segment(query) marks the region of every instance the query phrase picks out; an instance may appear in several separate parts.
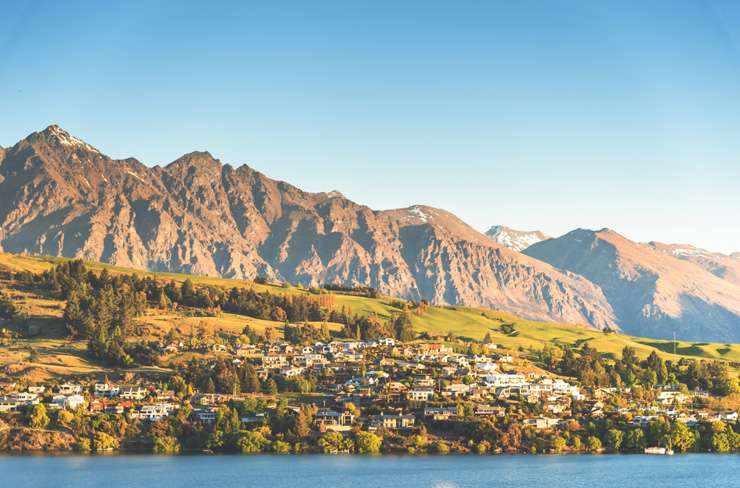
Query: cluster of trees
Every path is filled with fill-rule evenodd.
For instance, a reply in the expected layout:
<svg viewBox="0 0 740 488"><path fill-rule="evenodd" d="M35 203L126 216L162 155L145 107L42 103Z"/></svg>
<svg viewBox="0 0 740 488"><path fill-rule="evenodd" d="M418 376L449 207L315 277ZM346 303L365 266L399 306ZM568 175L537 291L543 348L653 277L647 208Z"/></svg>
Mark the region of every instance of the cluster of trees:
<svg viewBox="0 0 740 488"><path fill-rule="evenodd" d="M358 296L363 296L369 298L377 298L379 295L378 291L375 288L367 286L356 286L354 287L335 284L325 284L323 287L324 290L341 292L346 294L350 294Z"/></svg>
<svg viewBox="0 0 740 488"><path fill-rule="evenodd" d="M0 291L0 319L11 319L15 317L18 312L18 309L12 298L1 290Z"/></svg>
<svg viewBox="0 0 740 488"><path fill-rule="evenodd" d="M255 367L247 361L237 365L227 360L212 361L192 360L181 367L177 376L198 390L208 393L236 394L241 393L263 393L274 395L280 392L294 392L307 393L315 391L318 381L317 377L310 375L297 376L289 379L279 375L271 375L264 379L258 378Z"/></svg>
<svg viewBox="0 0 740 488"><path fill-rule="evenodd" d="M98 276L89 274L83 275L67 293L67 301L64 313L64 321L70 334L74 337L80 337L88 340L88 348L91 354L98 358L113 364L128 366L134 364L134 360L127 350L127 338L133 335L135 327L133 319L145 312L147 304L144 292L138 292L124 276L111 277L105 271Z"/></svg>
<svg viewBox="0 0 740 488"><path fill-rule="evenodd" d="M362 317L356 317L352 320L345 323L342 332L343 337L361 340L372 340L387 337L393 337L405 341L413 340L416 336L412 321L411 313L409 309L405 308L401 313L395 314L388 319L384 320L374 314Z"/></svg>
<svg viewBox="0 0 740 488"><path fill-rule="evenodd" d="M726 361L699 361L683 358L677 361L664 360L654 351L644 360L639 359L634 348L625 345L620 359L610 360L585 343L579 350L571 347L547 346L537 353L538 359L550 371L578 378L584 386L619 387L640 385L650 387L657 385L684 385L689 389L701 389L716 395L725 396L737 391L737 381L730 375Z"/></svg>
<svg viewBox="0 0 740 488"><path fill-rule="evenodd" d="M285 341L295 344L314 343L319 341L326 342L331 341L331 334L327 323L323 322L320 328L307 323L292 326L287 324L284 329L284 337Z"/></svg>
<svg viewBox="0 0 740 488"><path fill-rule="evenodd" d="M695 428L690 428L682 422L663 417L656 418L644 427L632 425L626 416L617 420L608 419L590 420L582 424L575 420L551 430L538 430L533 427L522 426L519 420L507 418L493 419L483 419L469 416L462 422L434 422L432 426L438 431L450 431L457 437L464 439L480 453L493 451L543 453L582 452L599 452L603 451L628 453L641 452L648 446L669 447L677 452L708 452L727 453L740 451L740 423L702 422Z"/></svg>

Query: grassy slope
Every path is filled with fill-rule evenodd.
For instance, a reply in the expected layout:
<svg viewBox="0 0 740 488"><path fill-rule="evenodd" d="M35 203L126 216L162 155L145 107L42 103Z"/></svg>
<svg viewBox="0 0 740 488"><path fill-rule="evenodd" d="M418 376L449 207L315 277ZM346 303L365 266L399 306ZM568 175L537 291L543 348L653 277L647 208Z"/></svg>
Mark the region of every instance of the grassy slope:
<svg viewBox="0 0 740 488"><path fill-rule="evenodd" d="M586 341L592 347L604 353L619 356L623 347L628 345L634 347L642 358L655 349L664 358L688 357L725 360L740 363L740 344L694 343L679 341L677 345L677 356L672 355L674 342L615 334L607 334L580 326L530 321L499 311L461 307L431 307L423 317L413 316L417 331L425 331L433 335L445 335L451 331L459 337L480 339L490 332L495 342L508 349L525 348L541 348L547 343L582 345ZM280 330L281 324L227 313L221 318L188 318L152 311L143 320L161 330L164 335L173 325L182 331L189 329L191 324L204 325L208 331L239 332L246 323L260 332L269 326ZM194 276L172 273L154 273L117 267L98 263L87 263L91 269L107 269L111 272L135 273L153 275L160 279L180 281L190 278L194 283L228 287L239 286L249 286L274 293L308 293L300 288L256 284L246 281ZM392 304L398 300L385 297L377 299L336 294L336 306L347 306L360 315L376 314L383 318L401 311ZM64 258L28 257L0 253L0 267L15 271L26 270L37 272L47 269ZM501 331L502 324L513 324L517 334L507 335ZM339 324L330 324L330 328L338 330Z"/></svg>

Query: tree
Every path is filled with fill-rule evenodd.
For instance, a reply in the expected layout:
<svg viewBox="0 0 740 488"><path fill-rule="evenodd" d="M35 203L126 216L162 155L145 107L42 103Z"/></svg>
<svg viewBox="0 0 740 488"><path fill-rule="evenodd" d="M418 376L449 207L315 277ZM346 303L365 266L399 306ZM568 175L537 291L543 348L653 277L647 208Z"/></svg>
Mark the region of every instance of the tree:
<svg viewBox="0 0 740 488"><path fill-rule="evenodd" d="M258 431L246 431L241 433L236 443L237 449L246 454L261 453L270 445L269 441Z"/></svg>
<svg viewBox="0 0 740 488"><path fill-rule="evenodd" d="M216 389L215 384L212 378L210 376L206 384L206 393L215 393Z"/></svg>
<svg viewBox="0 0 740 488"><path fill-rule="evenodd" d="M415 338L415 334L412 322L410 310L406 309L395 318L393 325L395 336L398 339L405 342L411 341Z"/></svg>
<svg viewBox="0 0 740 488"><path fill-rule="evenodd" d="M164 291L161 291L160 294L158 302L159 302L159 307L164 310L168 310L172 307L172 302Z"/></svg>
<svg viewBox="0 0 740 488"><path fill-rule="evenodd" d="M278 393L278 389L277 384L274 379L270 378L269 378L266 383L266 393L272 396L276 395Z"/></svg>
<svg viewBox="0 0 740 488"><path fill-rule="evenodd" d="M28 418L28 425L33 428L38 429L43 429L47 427L49 423L49 418L46 411L46 407L42 404L35 404L32 408Z"/></svg>
<svg viewBox="0 0 740 488"><path fill-rule="evenodd" d="M93 451L108 451L118 449L119 445L119 441L114 437L107 433L98 431L94 433L93 440Z"/></svg>
<svg viewBox="0 0 740 488"><path fill-rule="evenodd" d="M553 438L552 443L552 452L555 453L561 453L567 444L566 439L561 436L558 435Z"/></svg>
<svg viewBox="0 0 740 488"><path fill-rule="evenodd" d="M311 422L310 414L308 410L310 407L306 406L302 406L299 410L294 419L293 424L291 431L294 436L301 438L308 436L311 430L310 426Z"/></svg>
<svg viewBox="0 0 740 488"><path fill-rule="evenodd" d="M8 295L1 291L0 292L0 319L11 319L15 317L18 312L17 308L12 300Z"/></svg>
<svg viewBox="0 0 740 488"><path fill-rule="evenodd" d="M330 454L351 451L354 447L351 439L345 439L343 435L339 432L330 431L326 433L319 439L318 444L324 453Z"/></svg>
<svg viewBox="0 0 740 488"><path fill-rule="evenodd" d="M623 440L623 431L614 428L607 431L604 437L604 442L607 447L615 451L619 450L622 444Z"/></svg>
<svg viewBox="0 0 740 488"><path fill-rule="evenodd" d="M361 454L379 454L382 443L382 439L378 436L370 432L363 432L357 432L355 444L357 452Z"/></svg>
<svg viewBox="0 0 740 488"><path fill-rule="evenodd" d="M244 379L241 383L243 391L253 393L259 393L261 389L261 384L258 377L256 370L253 365L247 363L244 368Z"/></svg>
<svg viewBox="0 0 740 488"><path fill-rule="evenodd" d="M170 454L179 453L181 450L181 446L177 438L173 436L157 436L153 438L152 448L152 452L159 454Z"/></svg>
<svg viewBox="0 0 740 488"><path fill-rule="evenodd" d="M636 451L642 451L646 446L646 441L644 431L640 428L634 428L628 431L624 442L624 446L628 449Z"/></svg>
<svg viewBox="0 0 740 488"><path fill-rule="evenodd" d="M692 449L695 443L696 439L693 433L683 422L675 421L672 425L669 433L671 446L673 450L680 452L686 452Z"/></svg>
<svg viewBox="0 0 740 488"><path fill-rule="evenodd" d="M592 452L597 452L602 448L602 444L600 439L598 437L594 436L589 436L587 439L587 446L589 451Z"/></svg>

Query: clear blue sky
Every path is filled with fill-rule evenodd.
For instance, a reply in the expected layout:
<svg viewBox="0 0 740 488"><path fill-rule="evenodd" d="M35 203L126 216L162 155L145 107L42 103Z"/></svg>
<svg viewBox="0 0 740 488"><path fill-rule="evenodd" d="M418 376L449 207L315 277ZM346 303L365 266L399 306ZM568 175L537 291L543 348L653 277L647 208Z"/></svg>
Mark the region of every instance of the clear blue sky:
<svg viewBox="0 0 740 488"><path fill-rule="evenodd" d="M698 1L608 1L413 2L409 1L195 2L70 2L17 0L3 4L0 20L0 145L8 146L33 131L55 122L113 157L135 156L147 164L164 164L191 150L206 149L226 163L248 165L310 191L339 190L352 199L381 210L421 203L449 209L481 231L497 223L559 235L575 227L612 228L633 239L688 242L724 252L740 250L740 2Z"/></svg>

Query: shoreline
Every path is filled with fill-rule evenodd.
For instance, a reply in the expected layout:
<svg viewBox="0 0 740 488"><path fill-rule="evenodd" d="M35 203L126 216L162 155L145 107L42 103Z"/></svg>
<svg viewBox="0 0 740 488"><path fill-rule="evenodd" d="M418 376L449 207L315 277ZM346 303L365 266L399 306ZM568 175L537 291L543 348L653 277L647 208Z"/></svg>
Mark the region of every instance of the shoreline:
<svg viewBox="0 0 740 488"><path fill-rule="evenodd" d="M122 457L126 456L143 457L241 457L249 458L258 457L272 457L276 458L289 457L355 458L427 458L431 457L440 458L470 457L481 458L501 458L505 457L518 458L540 457L544 458L565 457L634 457L669 458L678 456L697 455L718 455L731 457L734 453L700 452L683 452L670 455L660 455L637 452L567 453L488 453L484 454L470 453L451 453L447 454L433 453L412 454L403 452L395 453L365 454L357 454L345 453L333 454L317 452L313 453L250 453L228 452L203 452L193 451L177 453L155 453L144 451L115 451L93 452L63 451L45 451L22 451L18 452L8 451L0 452L0 458L27 457L87 457L91 458Z"/></svg>

